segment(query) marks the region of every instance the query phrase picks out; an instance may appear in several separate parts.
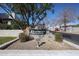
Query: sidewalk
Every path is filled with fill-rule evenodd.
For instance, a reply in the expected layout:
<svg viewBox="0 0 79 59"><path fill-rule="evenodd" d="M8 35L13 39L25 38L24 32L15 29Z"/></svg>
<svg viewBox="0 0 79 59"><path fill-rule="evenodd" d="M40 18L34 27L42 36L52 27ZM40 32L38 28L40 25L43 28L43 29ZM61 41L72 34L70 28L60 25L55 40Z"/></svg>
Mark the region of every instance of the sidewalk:
<svg viewBox="0 0 79 59"><path fill-rule="evenodd" d="M41 39L41 43L42 42L44 43L42 44L41 45L38 49L36 46L36 40L35 39L27 42L21 43L20 40L19 40L8 47L6 50L77 50L77 49L71 46L66 43L62 42L64 43L59 43L55 41L54 40L54 34L53 36L50 32L49 34L47 34Z"/></svg>

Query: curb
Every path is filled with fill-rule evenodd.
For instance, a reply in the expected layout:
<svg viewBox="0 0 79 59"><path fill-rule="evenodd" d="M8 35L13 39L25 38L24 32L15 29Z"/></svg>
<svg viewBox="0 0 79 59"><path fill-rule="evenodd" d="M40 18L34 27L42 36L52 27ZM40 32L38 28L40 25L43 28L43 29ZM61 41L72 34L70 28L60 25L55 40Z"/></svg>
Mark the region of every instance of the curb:
<svg viewBox="0 0 79 59"><path fill-rule="evenodd" d="M17 38L13 40L12 40L1 45L0 44L0 49L4 49L8 47L10 45L20 39Z"/></svg>
<svg viewBox="0 0 79 59"><path fill-rule="evenodd" d="M79 49L79 45L75 44L64 39L63 42L67 43L67 44L71 45L71 46L76 48Z"/></svg>
<svg viewBox="0 0 79 59"><path fill-rule="evenodd" d="M68 41L64 39L63 42L64 42L70 45L71 46L76 48L79 49L79 45L76 44ZM74 34L72 33L64 33L67 34ZM51 31L49 32L53 32L55 31ZM63 33L65 32L61 32L59 33ZM77 33L76 35L78 35Z"/></svg>

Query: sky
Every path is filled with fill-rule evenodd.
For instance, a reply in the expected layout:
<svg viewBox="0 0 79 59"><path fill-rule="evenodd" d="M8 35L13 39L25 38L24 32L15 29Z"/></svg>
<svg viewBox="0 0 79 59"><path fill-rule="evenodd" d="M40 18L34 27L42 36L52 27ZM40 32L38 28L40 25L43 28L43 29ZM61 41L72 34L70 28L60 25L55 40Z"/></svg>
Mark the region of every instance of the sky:
<svg viewBox="0 0 79 59"><path fill-rule="evenodd" d="M61 3L59 4L54 4L54 14L49 13L48 15L48 19L49 17L51 21L53 21L57 19L60 15L63 10L64 9L68 7L69 8L75 9L75 11L74 11L77 16L79 16L79 4L75 3L77 4L73 3L75 4L62 3L64 4ZM74 24L79 24L79 20L78 22L75 18L74 20L76 21L70 23Z"/></svg>
<svg viewBox="0 0 79 59"><path fill-rule="evenodd" d="M60 3L58 3L53 5L55 6L51 8L55 9L54 10L54 13L48 12L47 18L50 22L54 22L59 16L61 12L62 12L64 8L69 7L70 9L70 7L76 10L77 11L75 11L78 16L79 16L79 4L77 3L71 3L73 4L69 3L62 3L64 4ZM0 8L0 13L6 13L4 10ZM77 21L72 22L72 24L76 24L79 23L79 21L75 20Z"/></svg>

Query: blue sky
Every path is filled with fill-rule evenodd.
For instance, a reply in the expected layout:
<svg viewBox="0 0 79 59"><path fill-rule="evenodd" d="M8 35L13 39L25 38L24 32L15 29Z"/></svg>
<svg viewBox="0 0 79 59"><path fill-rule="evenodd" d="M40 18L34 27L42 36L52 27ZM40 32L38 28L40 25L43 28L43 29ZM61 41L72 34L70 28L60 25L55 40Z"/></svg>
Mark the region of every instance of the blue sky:
<svg viewBox="0 0 79 59"><path fill-rule="evenodd" d="M63 10L64 8L69 7L76 9L77 14L79 17L79 4L77 3L72 4L70 3L62 3L64 4L60 3L61 4L57 3L58 4L54 4L54 13L48 12L48 16L46 17L51 21L57 20L56 19L60 14ZM5 13L5 11L4 10L0 8L0 13ZM77 20L76 22L73 23L79 23Z"/></svg>
<svg viewBox="0 0 79 59"><path fill-rule="evenodd" d="M68 7L71 8L75 9L77 11L75 11L77 16L79 16L79 4L75 3L77 4L73 3L75 4L62 3L64 4L59 3L61 4L54 4L54 14L49 13L48 16L49 19L50 17L50 20L54 21L52 20L56 20L56 19L60 14L63 10L63 9ZM72 23L75 24L79 23L79 20L78 22L77 20Z"/></svg>

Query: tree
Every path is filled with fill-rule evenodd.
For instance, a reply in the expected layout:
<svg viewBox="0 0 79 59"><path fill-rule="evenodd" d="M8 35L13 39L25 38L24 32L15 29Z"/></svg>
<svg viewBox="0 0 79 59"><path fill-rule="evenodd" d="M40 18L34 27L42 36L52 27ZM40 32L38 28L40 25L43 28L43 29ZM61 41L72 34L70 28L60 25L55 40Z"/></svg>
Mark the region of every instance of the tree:
<svg viewBox="0 0 79 59"><path fill-rule="evenodd" d="M64 8L64 9L60 15L58 22L58 23L63 24L64 24L64 31L66 31L67 23L68 23L76 19L76 13L75 9L71 8Z"/></svg>
<svg viewBox="0 0 79 59"><path fill-rule="evenodd" d="M48 3L42 3L44 4L38 3L40 4L31 3L25 4L27 3L21 4L23 3L17 3L19 4L13 3L15 4L0 4L0 8L1 6L11 17L13 16L9 14L12 12L16 13L14 14L20 14L18 15L22 18L16 17L20 19L22 19L25 23L26 21L26 23L28 26L31 25L35 26L41 22L39 21L41 21L46 17L47 13L47 11L52 11L53 10L52 6L53 8L53 5ZM30 21L32 21L32 23L30 25Z"/></svg>

